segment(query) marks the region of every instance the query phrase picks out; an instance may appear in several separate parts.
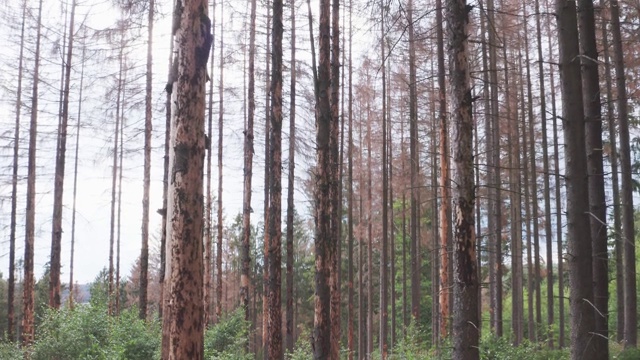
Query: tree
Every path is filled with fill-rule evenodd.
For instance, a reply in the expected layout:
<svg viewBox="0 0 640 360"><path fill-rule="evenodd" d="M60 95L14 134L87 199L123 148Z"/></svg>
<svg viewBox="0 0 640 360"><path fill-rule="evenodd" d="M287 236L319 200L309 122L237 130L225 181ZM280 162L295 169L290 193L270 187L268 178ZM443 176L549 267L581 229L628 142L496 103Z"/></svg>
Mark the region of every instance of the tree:
<svg viewBox="0 0 640 360"><path fill-rule="evenodd" d="M315 171L315 189L314 193L316 226L314 243L315 243L316 266L315 286L316 290L314 315L314 359L318 360L329 358L331 349L330 290L329 286L331 270L331 196L330 192L331 174L331 162L330 145L332 116L331 112L329 94L331 77L330 70L330 0L320 0L319 40L319 61L317 82L316 125L316 133L317 165Z"/></svg>
<svg viewBox="0 0 640 360"><path fill-rule="evenodd" d="M270 118L271 128L269 156L270 164L270 191L268 221L269 236L268 257L267 265L269 278L267 298L268 306L267 354L268 358L277 360L283 358L282 333L281 286L282 230L281 232L282 164L282 89L283 83L282 74L283 0L274 0L273 5L272 55L271 98L271 109Z"/></svg>
<svg viewBox="0 0 640 360"><path fill-rule="evenodd" d="M616 87L618 94L617 101L620 144L621 194L622 204L622 222L624 246L623 254L624 280L625 347L637 347L637 306L635 256L635 235L633 209L633 198L631 171L629 131L629 117L624 59L620 25L620 13L618 0L611 0L610 4L612 24L611 28L613 37L614 59L614 66L616 77Z"/></svg>
<svg viewBox="0 0 640 360"><path fill-rule="evenodd" d="M142 231L140 265L140 286L139 309L139 318L146 319L147 315L148 281L148 274L149 252L148 244L149 240L149 203L150 181L151 157L152 115L152 99L153 59L152 55L153 45L153 29L155 5L155 0L150 0L149 2L147 31L148 30L147 48L146 71L145 106L145 123L144 146L143 192L142 208Z"/></svg>
<svg viewBox="0 0 640 360"><path fill-rule="evenodd" d="M578 5L578 26L579 30L583 92L583 102L586 130L586 145L589 196L590 226L592 243L593 269L593 283L595 314L595 330L600 336L594 336L596 356L604 359L609 358L608 329L608 238L606 222L606 202L604 184L602 124L600 88L598 69L598 52L596 42L595 20L593 0L579 0Z"/></svg>
<svg viewBox="0 0 640 360"><path fill-rule="evenodd" d="M220 34L219 87L218 138L218 187L217 210L217 235L216 270L218 275L216 285L216 318L220 319L222 315L222 256L223 224L222 194L223 186L223 147L224 103L224 25L224 1L221 1Z"/></svg>
<svg viewBox="0 0 640 360"><path fill-rule="evenodd" d="M477 309L479 280L476 256L476 244L474 224L474 208L475 194L473 160L473 132L472 101L468 60L469 52L468 46L469 16L471 9L464 0L447 0L447 19L450 84L451 114L454 126L454 152L453 181L454 185L453 200L455 217L454 228L454 263L453 354L453 360L479 359L478 342L478 313Z"/></svg>
<svg viewBox="0 0 640 360"><path fill-rule="evenodd" d="M170 304L171 308L168 328L163 328L163 332L168 331L170 335L168 358L173 359L183 358L202 359L204 354L203 293L203 260L202 256L203 205L204 129L206 67L212 42L211 27L206 0L190 0L182 3L178 2L173 14L179 21L173 31L173 35L177 52L174 59L174 74L168 89L172 94L172 110L170 159L171 175L168 200L169 209L168 240L171 249Z"/></svg>
<svg viewBox="0 0 640 360"><path fill-rule="evenodd" d="M7 305L7 339L14 340L15 315L14 311L15 297L15 258L16 236L17 198L18 175L20 135L20 122L22 107L22 91L24 52L26 11L26 1L22 2L22 21L20 39L20 49L18 69L18 81L16 91L16 114L13 153L11 203L9 251L9 264L8 287L7 294L8 298Z"/></svg>
<svg viewBox="0 0 640 360"><path fill-rule="evenodd" d="M556 6L560 59L560 70L563 99L563 123L565 144L567 216L569 265L571 270L569 274L571 290L570 297L571 319L571 359L597 359L595 344L591 339L591 334L595 329L593 308L592 257L590 226L590 217L584 210L589 207L588 198L583 195L588 194L586 149L585 144L585 127L579 54L576 8L574 1L556 0Z"/></svg>
<svg viewBox="0 0 640 360"><path fill-rule="evenodd" d="M33 77L33 81L29 137L28 160L27 189L25 233L24 264L23 293L22 345L26 347L30 345L35 339L34 314L34 288L35 284L34 277L35 203L36 187L36 157L38 106L38 94L40 62L40 51L42 20L42 12L43 0L39 0L37 28Z"/></svg>

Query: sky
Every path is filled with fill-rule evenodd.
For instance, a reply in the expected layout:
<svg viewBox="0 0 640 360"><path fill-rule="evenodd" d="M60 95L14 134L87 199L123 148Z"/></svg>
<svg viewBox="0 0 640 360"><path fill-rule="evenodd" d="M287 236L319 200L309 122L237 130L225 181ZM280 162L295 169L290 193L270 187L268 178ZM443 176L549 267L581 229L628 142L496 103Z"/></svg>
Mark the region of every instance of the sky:
<svg viewBox="0 0 640 360"><path fill-rule="evenodd" d="M114 110L108 106L107 88L115 78L103 75L114 71L109 62L88 60L83 91L76 214L74 278L78 283L91 283L100 271L108 265L111 212L111 198ZM57 124L57 90L61 55L58 47L62 24L61 3L57 1L45 1L42 50L44 57L41 77L48 84L40 84L37 157L35 265L36 279L41 276L50 255L51 231L51 215L53 207L53 175L55 160L55 131ZM229 224L242 207L242 134L244 118L242 68L245 59L237 44L249 37L241 30L245 2L234 2L226 4L223 17L218 3L216 19L224 19L226 47L224 73L225 91L223 112L225 125L223 145L223 202L225 221ZM121 238L121 277L127 277L140 252L141 236L143 156L141 151L143 144L142 132L144 115L140 109L126 110L125 147L120 234ZM162 207L162 195L165 85L169 50L169 16L163 16L155 22L154 42L153 139L149 230L151 246L159 243L161 217L156 211ZM8 269L11 163L15 114L15 75L5 74L1 78L6 95L0 105L7 116L0 119L0 147L0 238L0 270L5 278ZM68 283L71 239L73 171L76 125L78 109L80 66L72 70L71 96L63 212L62 281ZM23 85L23 109L21 114L18 201L17 259L21 259L24 252L24 214L26 194L26 166L32 80ZM263 187L263 157L264 115L264 78L257 77L256 152L254 159L253 222L262 219ZM84 23L93 29L103 29L112 25L119 15L106 1L85 0L79 2L76 19L86 19ZM214 65L214 113L212 192L217 197L217 131L220 31L218 23ZM144 66L146 52L146 30L142 29L141 47L132 54L134 66ZM0 44L10 49L15 61L18 51L17 37L3 36ZM18 10L19 1L10 1L0 10L9 12ZM304 214L306 205L305 194L298 190L295 195ZM89 48L104 47L103 41L93 38L87 41ZM74 61L77 65L82 54L80 44L75 42ZM167 14L170 10L169 0L160 2L160 13ZM305 178L306 166L296 166L299 181ZM311 129L307 124L300 120L299 137ZM285 123L283 140L287 152L288 127ZM16 62L1 64L16 73ZM141 98L144 94L130 93L131 98ZM26 22L32 27L36 20L31 18ZM258 49L258 57L264 57L263 49ZM23 273L20 268L15 275L20 279ZM34 28L27 28L27 33L35 34ZM1 33L10 33L7 24ZM27 61L26 68L32 67L32 61ZM298 111L304 117L305 111Z"/></svg>

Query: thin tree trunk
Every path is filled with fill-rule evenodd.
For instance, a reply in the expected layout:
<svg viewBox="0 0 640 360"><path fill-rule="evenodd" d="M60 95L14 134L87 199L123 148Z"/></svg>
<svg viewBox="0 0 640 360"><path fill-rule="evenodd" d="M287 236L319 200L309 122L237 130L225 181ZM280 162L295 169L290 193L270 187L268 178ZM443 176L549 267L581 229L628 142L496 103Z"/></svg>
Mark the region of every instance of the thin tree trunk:
<svg viewBox="0 0 640 360"><path fill-rule="evenodd" d="M348 140L348 153L347 157L348 165L347 202L348 212L347 216L348 222L348 313L348 327L347 332L348 360L353 360L355 351L354 334L354 299L353 268L354 264L353 255L354 245L353 222L353 208L354 204L353 197L353 158L354 154L353 147L353 105L352 70L353 72L352 59L353 29L352 25L353 1L349 0L349 48L348 71L348 121L349 125ZM361 266L357 272L361 275ZM361 297L361 292L359 292L359 297Z"/></svg>
<svg viewBox="0 0 640 360"><path fill-rule="evenodd" d="M121 101L123 87L124 57L123 53L124 45L124 40L121 38L119 60L119 71L117 83L116 112L116 119L114 131L114 141L113 154L112 173L111 196L110 244L109 249L109 264L108 287L108 312L111 316L115 314L114 301L114 274L115 270L114 259L114 253L116 222L117 185L118 163L119 142L120 130L122 99Z"/></svg>
<svg viewBox="0 0 640 360"><path fill-rule="evenodd" d="M606 85L606 113L609 135L610 148L611 180L613 205L614 235L615 243L614 247L615 255L616 306L616 341L621 342L624 338L624 324L625 320L624 311L623 265L623 257L622 250L624 245L622 242L622 232L620 202L618 152L617 147L616 126L614 120L610 55L609 42L606 23L606 19L603 18L602 33L605 81ZM601 8L605 8L604 0L600 0L600 4Z"/></svg>
<svg viewBox="0 0 640 360"><path fill-rule="evenodd" d="M125 109L125 90L123 86L122 92L123 95L121 107L119 146L118 155L118 171L117 216L116 254L115 277L115 286L114 291L115 295L114 306L115 310L114 315L119 315L121 307L120 300L121 300L120 283L120 271L121 235L122 193L123 166L124 140L123 142L124 134L125 117L124 113ZM123 81L123 85L126 83L126 77Z"/></svg>
<svg viewBox="0 0 640 360"><path fill-rule="evenodd" d="M366 263L365 258L364 223L364 184L363 175L364 171L363 154L364 145L362 137L363 132L362 125L362 117L360 115L358 124L359 126L358 134L359 140L358 168L361 170L358 173L359 195L359 226L358 257L358 334L358 359L363 359L366 355L366 324L367 318L365 304L365 291L364 287L365 275L364 277ZM352 63L350 62L350 68ZM350 86L350 91L352 90Z"/></svg>
<svg viewBox="0 0 640 360"><path fill-rule="evenodd" d="M220 44L219 77L219 97L218 130L218 187L217 210L217 249L216 254L217 258L216 263L217 269L216 302L216 318L218 322L221 319L222 313L222 251L223 223L222 219L223 211L222 205L223 183L223 141L224 107L224 80L223 76L224 70L224 2L221 2L220 14Z"/></svg>
<svg viewBox="0 0 640 360"><path fill-rule="evenodd" d="M256 33L256 17L257 5L256 0L251 0L250 27L249 61L248 70L249 75L248 98L248 108L247 125L244 134L244 168L243 211L243 237L241 247L241 259L242 267L241 274L240 293L241 303L245 312L245 321L251 321L249 305L250 299L251 269L251 221L250 219L252 210L251 206L253 166L254 140L255 98L255 73Z"/></svg>
<svg viewBox="0 0 640 360"><path fill-rule="evenodd" d="M26 210L24 264L23 295L22 343L23 347L29 347L35 339L34 314L34 289L35 285L34 274L35 204L36 186L36 157L37 135L38 101L39 93L38 93L40 62L40 50L42 19L42 12L43 0L39 0L36 42L33 78L33 90L32 94L28 157L27 191Z"/></svg>
<svg viewBox="0 0 640 360"><path fill-rule="evenodd" d="M204 225L203 208L203 180L205 136L204 130L206 67L212 42L211 25L206 0L193 0L179 5L181 9L176 9L180 22L174 36L177 51L174 63L177 69L177 75L172 80L172 135L172 141L170 154L171 174L171 184L168 198L170 222L168 239L171 251L170 303L171 313L169 324L170 334L170 342L168 359L204 359L203 252L202 234Z"/></svg>
<svg viewBox="0 0 640 360"><path fill-rule="evenodd" d="M586 127L586 141L589 196L590 226L591 231L593 264L593 283L595 314L595 332L601 336L594 336L595 356L604 359L609 359L608 342L608 243L605 189L603 158L602 122L600 88L600 81L598 71L598 52L596 42L595 17L593 0L579 0L578 5L578 24L580 36L580 43L583 102Z"/></svg>
<svg viewBox="0 0 640 360"><path fill-rule="evenodd" d="M56 165L54 185L54 201L52 223L52 233L50 267L49 296L49 306L55 309L59 309L61 302L60 297L61 279L60 281L61 259L62 233L62 216L64 181L66 153L67 129L68 125L70 81L71 75L71 65L73 54L74 30L74 19L75 15L76 1L72 1L69 30L69 42L66 55L64 87L63 93L61 121L59 125L58 134L58 140L56 152Z"/></svg>
<svg viewBox="0 0 640 360"><path fill-rule="evenodd" d="M22 90L24 51L26 8L26 1L22 2L22 20L20 40L20 49L18 69L18 80L16 92L16 115L15 124L12 173L11 207L9 253L9 265L8 288L7 293L8 297L7 306L7 328L8 326L7 338L11 341L15 341L15 314L14 310L15 298L15 259L16 237L17 197L18 171L19 163L20 123L22 104Z"/></svg>
<svg viewBox="0 0 640 360"><path fill-rule="evenodd" d="M296 96L297 66L295 53L296 49L295 16L295 0L290 0L291 12L291 72L290 95L289 154L289 167L287 191L287 202L286 253L287 255L286 262L286 347L287 353L292 353L294 348L294 311L293 307L294 297L294 227L293 229L295 207L294 206L295 164L296 120Z"/></svg>
<svg viewBox="0 0 640 360"><path fill-rule="evenodd" d="M554 344L553 324L554 322L553 272L552 229L550 191L549 159L548 148L547 117L546 98L546 91L545 87L542 48L542 37L539 0L535 0L536 29L538 64L538 79L540 90L540 117L542 136L543 177L544 211L545 216L544 225L546 243L547 291L547 322L548 336L547 341L550 348L553 348Z"/></svg>
<svg viewBox="0 0 640 360"><path fill-rule="evenodd" d="M411 209L410 224L410 236L411 242L410 246L411 262L411 313L415 324L419 323L420 311L420 274L419 241L418 237L419 221L418 185L419 171L418 134L417 125L418 118L417 107L417 85L415 43L415 33L413 21L413 0L408 0L407 9L408 32L409 48L409 79L410 135L410 170L411 182L410 186L411 190L410 205Z"/></svg>
<svg viewBox="0 0 640 360"><path fill-rule="evenodd" d="M388 276L387 265L389 261L388 256L388 195L388 174L387 169L388 165L387 150L387 122L386 103L387 99L386 88L386 70L385 37L385 28L384 23L385 17L384 4L381 0L380 7L381 14L380 25L380 31L381 37L380 41L382 84L382 150L381 154L382 158L382 234L381 245L380 276L380 299L379 303L380 327L379 349L382 360L387 359L388 346L387 342L388 326Z"/></svg>
<svg viewBox="0 0 640 360"><path fill-rule="evenodd" d="M74 306L75 287L74 280L74 267L75 245L76 206L78 174L79 148L80 133L83 95L84 73L86 54L86 44L83 43L83 47L81 65L80 81L79 88L79 98L78 105L76 138L74 159L73 195L71 233L70 255L69 274L69 306L72 310Z"/></svg>
<svg viewBox="0 0 640 360"><path fill-rule="evenodd" d="M147 316L148 288L148 265L149 251L148 247L149 229L149 204L150 182L151 154L152 116L152 80L153 76L152 69L153 59L152 55L153 45L152 41L153 37L153 28L155 5L155 0L149 0L148 25L148 31L146 69L145 110L145 133L143 183L142 218L142 239L140 261L140 286L139 309L139 317L145 320Z"/></svg>
<svg viewBox="0 0 640 360"><path fill-rule="evenodd" d="M339 152L340 132L339 112L340 64L339 0L332 0L331 21L331 28L330 105L331 117L329 146L330 150L331 175L330 185L331 207L331 229L330 264L331 268L330 279L330 299L331 342L330 358L339 358L341 345L340 312L340 252L342 215L341 206L342 202L341 195L341 161Z"/></svg>
<svg viewBox="0 0 640 360"><path fill-rule="evenodd" d="M366 354L369 358L373 351L373 335L374 331L373 324L373 209L372 186L372 169L371 140L372 136L371 125L371 113L369 99L367 99L367 180L367 202L368 206L367 227L367 237L368 241L367 248L367 330L367 349Z"/></svg>
<svg viewBox="0 0 640 360"><path fill-rule="evenodd" d="M469 13L471 9L464 0L447 0L447 18L451 104L455 143L454 151L453 184L455 184L453 194L455 214L454 237L454 270L453 349L452 358L458 360L479 358L478 340L478 313L477 309L478 295L477 287L479 282L476 255L476 242L474 230L474 209L475 193L473 159L473 132L472 103L468 62L469 52L468 45L469 23Z"/></svg>
<svg viewBox="0 0 640 360"><path fill-rule="evenodd" d="M585 128L580 67L576 10L574 1L556 0L558 34L560 53L560 70L563 100L563 124L565 145L568 246L571 290L570 297L571 319L571 359L599 359L591 334L595 331L595 323L593 305L593 291L591 235L589 229L590 217L585 211L589 205L588 196L588 182L587 159L585 145Z"/></svg>
<svg viewBox="0 0 640 360"><path fill-rule="evenodd" d="M635 255L635 241L633 195L630 141L629 132L629 116L626 85L626 80L620 24L620 13L618 0L610 0L614 54L614 64L616 79L618 118L618 124L620 139L620 152L621 186L622 212L622 222L624 246L623 255L624 277L625 348L637 346L637 305Z"/></svg>
<svg viewBox="0 0 640 360"><path fill-rule="evenodd" d="M265 147L264 151L265 155L264 172L264 220L263 261L263 292L262 296L263 300L262 333L263 355L265 360L269 360L267 351L267 327L268 301L267 297L269 276L268 272L269 252L269 244L270 238L268 214L269 214L270 178L270 153L269 149L270 137L270 128L271 124L270 119L270 83L271 47L269 45L271 37L271 12L267 11L266 40L266 81L265 85L266 89L265 94Z"/></svg>
<svg viewBox="0 0 640 360"><path fill-rule="evenodd" d="M447 112L445 76L444 45L442 6L442 0L436 0L436 29L438 85L438 109L440 174L438 187L440 191L441 203L439 211L440 258L439 311L439 338L444 339L448 337L449 331L449 326L448 322L450 315L449 301L450 291L450 282L448 269L449 267L449 254L448 250L449 246L448 230L449 226L447 219L449 196L449 143L448 134L449 126L447 116Z"/></svg>

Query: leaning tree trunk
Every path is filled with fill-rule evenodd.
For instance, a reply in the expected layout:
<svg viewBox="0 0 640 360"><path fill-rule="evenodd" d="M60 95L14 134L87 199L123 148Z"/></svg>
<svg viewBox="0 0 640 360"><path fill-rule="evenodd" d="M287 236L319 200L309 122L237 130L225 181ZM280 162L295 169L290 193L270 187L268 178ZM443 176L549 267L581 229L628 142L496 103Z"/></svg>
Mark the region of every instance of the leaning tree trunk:
<svg viewBox="0 0 640 360"><path fill-rule="evenodd" d="M39 93L38 93L40 62L40 47L42 20L42 12L43 0L39 2L34 66L30 124L29 135L28 162L27 187L24 258L23 299L22 340L23 347L28 347L35 340L34 313L34 289L35 285L34 272L35 209L36 181L36 161L38 102Z"/></svg>
<svg viewBox="0 0 640 360"><path fill-rule="evenodd" d="M179 16L179 23L173 34L177 52L174 61L174 75L168 88L172 93L172 113L170 157L171 174L168 200L169 210L168 239L171 251L171 275L169 281L169 303L171 307L169 325L170 339L168 359L203 359L204 354L203 269L203 246L202 242L203 220L203 174L205 149L205 139L204 128L206 67L212 42L211 27L206 0L190 0L183 3L178 2L174 15Z"/></svg>
<svg viewBox="0 0 640 360"><path fill-rule="evenodd" d="M475 194L473 148L473 133L472 100L470 84L468 37L469 31L469 13L471 9L464 0L447 0L447 23L449 60L451 112L454 126L454 152L453 181L455 185L453 193L455 218L454 229L454 251L453 255L454 267L453 349L452 358L458 360L479 359L478 314L477 307L479 278L477 269L474 208Z"/></svg>
<svg viewBox="0 0 640 360"><path fill-rule="evenodd" d="M570 297L571 321L571 359L598 359L595 344L592 339L595 328L594 310L592 306L593 300L592 255L590 225L590 215L584 211L589 208L588 187L587 159L585 144L585 126L580 68L576 8L575 1L557 0L556 5L560 59L560 70L563 99L563 123L565 144L567 217L569 265L571 269L569 274L571 290Z"/></svg>

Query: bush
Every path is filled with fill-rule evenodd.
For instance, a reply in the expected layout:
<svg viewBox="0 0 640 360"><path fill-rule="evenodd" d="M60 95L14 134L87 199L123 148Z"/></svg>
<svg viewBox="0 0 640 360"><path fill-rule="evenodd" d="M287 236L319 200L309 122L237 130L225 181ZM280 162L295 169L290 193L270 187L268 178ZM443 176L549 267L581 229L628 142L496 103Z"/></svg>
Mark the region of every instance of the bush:
<svg viewBox="0 0 640 360"><path fill-rule="evenodd" d="M619 360L635 360L640 359L640 349L636 348L630 348L625 350L624 350L616 357L615 358Z"/></svg>
<svg viewBox="0 0 640 360"><path fill-rule="evenodd" d="M21 360L24 358L24 354L20 349L19 345L12 343L0 343L0 359L7 360Z"/></svg>
<svg viewBox="0 0 640 360"><path fill-rule="evenodd" d="M244 320L244 312L240 307L224 318L217 324L207 330L205 334L205 359L228 360L242 360L251 358L246 351L250 324Z"/></svg>

